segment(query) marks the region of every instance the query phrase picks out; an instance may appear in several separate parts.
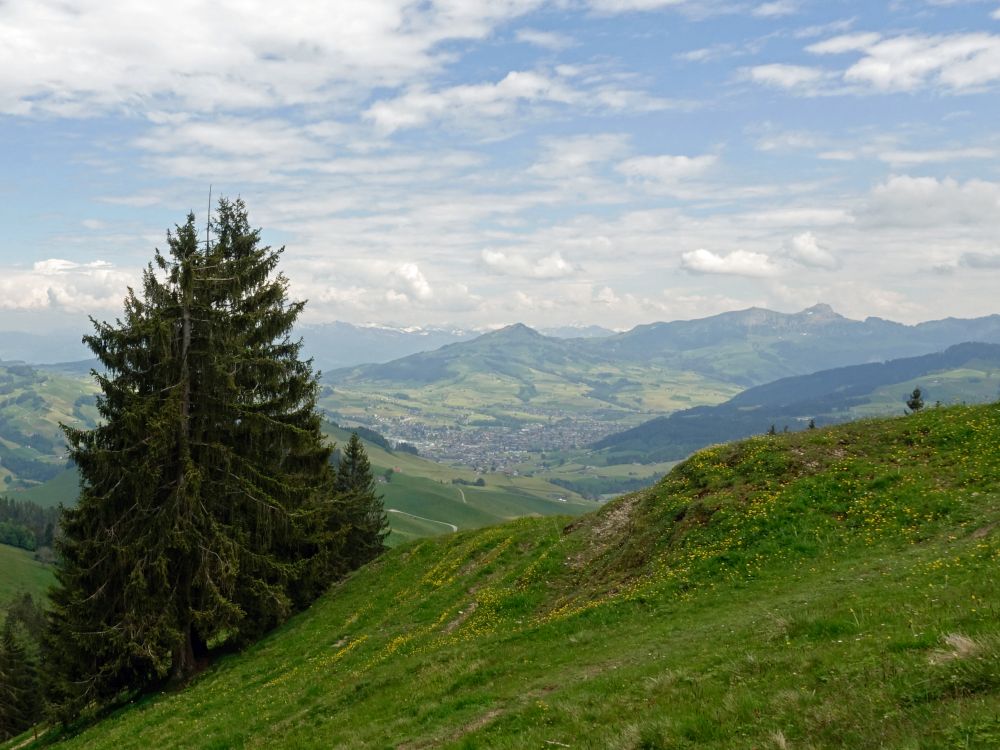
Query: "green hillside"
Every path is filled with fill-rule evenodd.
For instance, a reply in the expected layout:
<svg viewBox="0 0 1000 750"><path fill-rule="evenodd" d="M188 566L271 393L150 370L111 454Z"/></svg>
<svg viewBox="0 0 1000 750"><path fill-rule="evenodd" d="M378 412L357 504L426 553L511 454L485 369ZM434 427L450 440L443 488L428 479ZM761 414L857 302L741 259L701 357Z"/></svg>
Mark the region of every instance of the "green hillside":
<svg viewBox="0 0 1000 750"><path fill-rule="evenodd" d="M563 340L544 336L520 324L479 337L380 365L370 365L328 373L324 379L330 386L320 403L343 417L360 420L403 420L417 416L421 425L476 427L545 422L551 417L570 417L625 424L636 423L649 414L661 414L701 403L716 403L742 390L739 386L680 367L668 367L637 360L618 360L593 347L598 339Z"/></svg>
<svg viewBox="0 0 1000 750"><path fill-rule="evenodd" d="M91 427L98 417L94 402L96 387L91 380L36 369L24 364L0 363L0 492L13 492L41 485L55 477L64 470L66 461L65 441L59 423Z"/></svg>
<svg viewBox="0 0 1000 750"><path fill-rule="evenodd" d="M656 486L623 498L582 519L535 518L403 545L354 575L307 611L243 654L224 658L183 691L141 699L59 745L72 748L511 748L985 748L1000 745L1000 454L1000 405L932 410L912 416L755 439L705 450L681 464Z"/></svg>
<svg viewBox="0 0 1000 750"><path fill-rule="evenodd" d="M52 568L35 560L32 552L2 544L0 544L0 622L2 622L2 613L6 604L19 594L28 593L40 600L45 597L48 587L55 582Z"/></svg>

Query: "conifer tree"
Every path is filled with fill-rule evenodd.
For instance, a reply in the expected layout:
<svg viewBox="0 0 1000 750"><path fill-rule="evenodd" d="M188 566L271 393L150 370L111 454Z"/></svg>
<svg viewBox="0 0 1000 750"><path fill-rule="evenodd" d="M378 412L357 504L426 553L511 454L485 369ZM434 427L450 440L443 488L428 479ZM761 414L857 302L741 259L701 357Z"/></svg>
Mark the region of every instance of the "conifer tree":
<svg viewBox="0 0 1000 750"><path fill-rule="evenodd" d="M288 280L276 270L281 251L260 244L260 231L250 227L244 203L222 199L212 222L215 242L200 244L193 214L168 234L168 253L157 252L144 274L140 293L129 289L123 317L112 323L94 322L94 333L83 338L105 369L95 375L102 392L97 402L103 423L91 431L64 428L82 479L79 505L65 512L46 657L53 674L49 696L67 719L90 701L102 702L171 678L180 682L194 673L212 643L249 641L285 618L293 607L309 603L299 589L307 578L311 597L327 582L309 563L331 544L331 536L317 537L312 531L342 514L315 405L318 380L289 333L304 304L287 300Z"/></svg>
<svg viewBox="0 0 1000 750"><path fill-rule="evenodd" d="M352 433L338 465L334 485L339 495L345 498L349 531L346 541L349 560L354 568L373 559L384 550L384 541L388 533L388 523L381 497L376 491L376 487L369 460L362 442L357 433Z"/></svg>
<svg viewBox="0 0 1000 750"><path fill-rule="evenodd" d="M16 633L13 618L8 617L0 635L0 741L16 736L39 720L41 703L39 693L37 670L33 657Z"/></svg>

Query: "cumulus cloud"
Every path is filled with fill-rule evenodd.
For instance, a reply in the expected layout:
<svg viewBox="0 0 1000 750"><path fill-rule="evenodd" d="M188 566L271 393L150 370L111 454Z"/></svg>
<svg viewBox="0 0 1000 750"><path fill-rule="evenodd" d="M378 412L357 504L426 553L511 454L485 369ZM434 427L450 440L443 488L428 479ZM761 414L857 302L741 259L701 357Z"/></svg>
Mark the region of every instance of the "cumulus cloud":
<svg viewBox="0 0 1000 750"><path fill-rule="evenodd" d="M610 306L615 305L620 303L620 298L609 286L605 286L595 291L593 297L594 301L600 304Z"/></svg>
<svg viewBox="0 0 1000 750"><path fill-rule="evenodd" d="M805 232L794 236L786 248L786 255L793 260L805 266L812 268L832 270L840 266L837 258L827 249L821 246L816 236L811 232Z"/></svg>
<svg viewBox="0 0 1000 750"><path fill-rule="evenodd" d="M7 268L0 270L0 309L19 311L35 311L58 310L77 313L112 310L121 306L129 284L137 282L138 274L118 268L104 261L80 263L63 259L49 259L35 262L30 269Z"/></svg>
<svg viewBox="0 0 1000 750"><path fill-rule="evenodd" d="M392 272L392 280L405 291L408 296L419 301L427 301L434 297L434 290L416 263L403 263ZM395 289L390 291L397 294Z"/></svg>
<svg viewBox="0 0 1000 750"><path fill-rule="evenodd" d="M481 254L481 258L486 267L495 272L508 275L534 279L556 279L570 276L577 272L577 268L562 257L558 251L536 260L531 260L521 255L510 254L503 251L484 249Z"/></svg>
<svg viewBox="0 0 1000 750"><path fill-rule="evenodd" d="M750 277L767 277L774 276L778 273L778 269L769 256L763 253L740 250L736 250L724 255L702 248L683 253L681 257L681 267L694 273L732 275Z"/></svg>

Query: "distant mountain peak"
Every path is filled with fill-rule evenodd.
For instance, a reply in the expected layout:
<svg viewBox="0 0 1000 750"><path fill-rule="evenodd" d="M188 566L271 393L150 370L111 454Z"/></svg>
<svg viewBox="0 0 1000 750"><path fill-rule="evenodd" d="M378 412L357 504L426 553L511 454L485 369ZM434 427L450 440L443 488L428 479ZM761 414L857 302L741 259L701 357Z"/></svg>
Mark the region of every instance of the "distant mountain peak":
<svg viewBox="0 0 1000 750"><path fill-rule="evenodd" d="M832 308L829 304L823 303L818 303L804 310L798 315L803 315L817 317L824 317L841 318L843 317Z"/></svg>
<svg viewBox="0 0 1000 750"><path fill-rule="evenodd" d="M541 338L542 334L530 327L522 323L514 323L484 335L497 338L524 338L528 337L535 338Z"/></svg>

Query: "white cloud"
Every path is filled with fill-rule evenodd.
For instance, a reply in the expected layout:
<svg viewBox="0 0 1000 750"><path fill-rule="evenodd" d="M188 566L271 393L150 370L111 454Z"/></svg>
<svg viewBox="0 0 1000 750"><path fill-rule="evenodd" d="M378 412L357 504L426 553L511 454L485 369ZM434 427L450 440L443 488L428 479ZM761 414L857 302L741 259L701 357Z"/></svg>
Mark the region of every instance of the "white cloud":
<svg viewBox="0 0 1000 750"><path fill-rule="evenodd" d="M544 152L541 159L529 168L529 172L550 179L562 179L585 172L589 172L591 167L605 163L622 155L628 148L628 138L620 134L597 134L556 138L546 138L542 142Z"/></svg>
<svg viewBox="0 0 1000 750"><path fill-rule="evenodd" d="M0 269L0 309L16 311L40 311L53 310L80 313L90 313L120 308L129 284L134 284L138 278L138 273L117 268L104 261L80 263L63 259L48 259L34 263L31 269L8 268Z"/></svg>
<svg viewBox="0 0 1000 750"><path fill-rule="evenodd" d="M743 72L752 82L779 88L792 89L811 88L821 83L829 77L828 72L818 68L796 65L775 63L751 67Z"/></svg>
<svg viewBox="0 0 1000 750"><path fill-rule="evenodd" d="M763 253L738 250L722 255L703 248L683 253L681 257L681 267L692 272L707 274L717 274L753 277L769 277L778 274L778 269L769 256Z"/></svg>
<svg viewBox="0 0 1000 750"><path fill-rule="evenodd" d="M806 51L819 55L842 55L848 53L860 53L860 58L845 69L833 71L806 66L777 63L757 66L744 71L744 76L758 83L815 94L834 82L839 83L841 93L855 93L870 89L879 92L909 92L931 87L960 92L975 91L1000 82L1000 36L983 32L943 35L904 34L891 37L872 32L859 32L836 36L808 46Z"/></svg>
<svg viewBox="0 0 1000 750"><path fill-rule="evenodd" d="M754 16L766 18L778 17L790 15L797 13L799 9L798 2L791 0L773 0L775 1L762 3L754 8L752 12Z"/></svg>
<svg viewBox="0 0 1000 750"><path fill-rule="evenodd" d="M66 115L92 114L100 110L145 107L152 101L199 112L313 104L353 91L378 86L398 86L439 68L446 59L436 48L444 41L485 39L497 25L541 6L543 0L504 0L500 2L410 2L406 0L344 0L332 3L305 0L291 9L261 0L208 5L192 0L163 4L105 0L66 4L57 0L12 0L0 6L0 111L15 114L45 112Z"/></svg>
<svg viewBox="0 0 1000 750"><path fill-rule="evenodd" d="M610 306L618 304L621 302L620 298L609 286L605 286L595 292L593 297L594 301L600 304Z"/></svg>
<svg viewBox="0 0 1000 750"><path fill-rule="evenodd" d="M811 45L805 49L809 52L822 55L827 54L842 54L848 52L860 51L868 49L882 38L881 34L866 32L858 32L849 34L839 35Z"/></svg>
<svg viewBox="0 0 1000 750"><path fill-rule="evenodd" d="M905 167L926 164L949 163L966 160L989 160L997 158L999 152L995 149L982 147L969 147L965 148L918 150L895 150L879 153L878 158L882 161L892 165Z"/></svg>
<svg viewBox="0 0 1000 750"><path fill-rule="evenodd" d="M687 0L589 0L590 6L599 12L614 13L620 13L634 11L647 11L686 4Z"/></svg>
<svg viewBox="0 0 1000 750"><path fill-rule="evenodd" d="M560 33L529 28L524 28L517 31L515 37L518 41L540 47L546 49L557 51L569 48L574 45L574 41L571 37Z"/></svg>
<svg viewBox="0 0 1000 750"><path fill-rule="evenodd" d="M870 86L880 91L911 91L928 86L937 86L960 91L984 86L1000 80L1000 36L986 33L961 34L929 36L906 35L885 39L865 48L863 57L844 73L844 78L849 82Z"/></svg>
<svg viewBox="0 0 1000 750"><path fill-rule="evenodd" d="M617 171L629 178L636 178L656 181L668 185L703 176L717 164L718 158L714 153L692 157L681 155L665 155L633 157L622 162L617 166Z"/></svg>
<svg viewBox="0 0 1000 750"><path fill-rule="evenodd" d="M805 226L830 226L851 224L854 218L844 209L836 208L791 207L789 208L761 209L744 214L741 217L747 224L753 226L783 228Z"/></svg>
<svg viewBox="0 0 1000 750"><path fill-rule="evenodd" d="M573 275L577 270L575 266L564 259L558 251L536 260L531 260L521 255L516 255L494 250L484 249L481 254L482 261L489 269L502 274L534 279L554 279L567 277Z"/></svg>
<svg viewBox="0 0 1000 750"><path fill-rule="evenodd" d="M1000 184L979 180L960 182L950 178L916 177L903 175L892 177L874 189L860 216L867 224L916 227L959 228L964 234L978 227L992 232L1000 220Z"/></svg>
<svg viewBox="0 0 1000 750"><path fill-rule="evenodd" d="M417 264L413 263L403 263L393 271L392 280L406 291L408 295L422 302L427 301L434 297L434 291Z"/></svg>
<svg viewBox="0 0 1000 750"><path fill-rule="evenodd" d="M818 240L812 232L805 232L793 237L786 250L787 256L806 267L831 270L840 266L837 258L828 250L820 245Z"/></svg>
<svg viewBox="0 0 1000 750"><path fill-rule="evenodd" d="M435 91L419 86L412 88L400 97L376 102L365 112L365 117L371 121L384 133L425 125L431 121L461 118L494 118L511 116L524 103L538 102L569 103L578 99L578 94L563 81L540 73L529 71L512 71L496 83L461 85Z"/></svg>
<svg viewBox="0 0 1000 750"><path fill-rule="evenodd" d="M813 150L825 142L825 138L815 133L803 131L785 131L787 132L772 133L762 137L756 142L755 147L758 151L769 152L775 151L779 152L801 150Z"/></svg>

